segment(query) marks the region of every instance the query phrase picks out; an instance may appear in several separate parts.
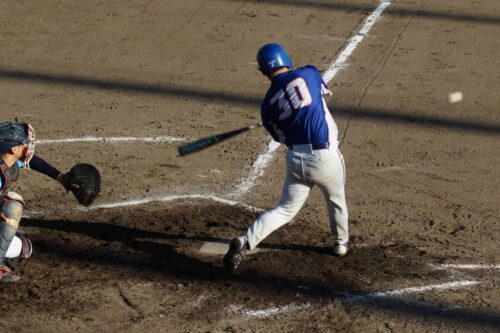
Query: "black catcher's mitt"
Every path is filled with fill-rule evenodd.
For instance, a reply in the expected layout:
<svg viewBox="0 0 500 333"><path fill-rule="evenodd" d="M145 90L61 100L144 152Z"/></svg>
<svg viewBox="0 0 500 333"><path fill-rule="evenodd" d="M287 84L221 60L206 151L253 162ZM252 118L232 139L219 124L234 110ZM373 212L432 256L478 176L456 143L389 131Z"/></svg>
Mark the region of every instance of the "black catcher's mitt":
<svg viewBox="0 0 500 333"><path fill-rule="evenodd" d="M96 167L90 164L80 163L72 167L69 172L63 175L63 184L66 190L72 192L81 205L88 206L93 202L100 192L100 184L101 180L99 171Z"/></svg>

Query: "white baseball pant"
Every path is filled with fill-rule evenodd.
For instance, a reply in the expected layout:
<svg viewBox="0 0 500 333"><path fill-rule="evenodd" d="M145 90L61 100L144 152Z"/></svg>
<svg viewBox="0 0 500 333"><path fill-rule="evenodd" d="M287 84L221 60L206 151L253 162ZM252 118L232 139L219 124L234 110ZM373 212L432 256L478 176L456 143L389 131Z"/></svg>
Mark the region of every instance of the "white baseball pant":
<svg viewBox="0 0 500 333"><path fill-rule="evenodd" d="M249 248L253 249L270 234L293 219L304 203L314 185L318 186L324 195L328 210L331 229L335 243L343 244L348 242L348 213L344 187L346 182L344 159L338 148L335 146L328 149L312 150L311 145L294 145L293 149L289 149L286 156L287 171L280 201L277 207L267 211L257 218L244 235L247 237Z"/></svg>

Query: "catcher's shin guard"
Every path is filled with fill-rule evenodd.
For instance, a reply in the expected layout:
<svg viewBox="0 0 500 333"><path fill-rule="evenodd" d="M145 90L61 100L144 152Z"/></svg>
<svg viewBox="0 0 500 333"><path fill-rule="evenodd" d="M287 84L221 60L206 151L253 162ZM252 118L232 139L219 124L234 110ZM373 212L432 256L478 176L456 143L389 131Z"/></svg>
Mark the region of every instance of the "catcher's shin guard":
<svg viewBox="0 0 500 333"><path fill-rule="evenodd" d="M23 198L18 194L14 192L9 192L3 196L0 206L0 219L10 225L17 230L20 220L21 220L24 203Z"/></svg>
<svg viewBox="0 0 500 333"><path fill-rule="evenodd" d="M3 262L8 249L13 239L16 234L16 229L15 229L7 223L0 221L0 265Z"/></svg>
<svg viewBox="0 0 500 333"><path fill-rule="evenodd" d="M16 234L22 215L23 205L24 203L22 197L18 194L14 192L8 192L7 195L3 196L2 201L0 208L0 264L4 259L7 251L13 239Z"/></svg>

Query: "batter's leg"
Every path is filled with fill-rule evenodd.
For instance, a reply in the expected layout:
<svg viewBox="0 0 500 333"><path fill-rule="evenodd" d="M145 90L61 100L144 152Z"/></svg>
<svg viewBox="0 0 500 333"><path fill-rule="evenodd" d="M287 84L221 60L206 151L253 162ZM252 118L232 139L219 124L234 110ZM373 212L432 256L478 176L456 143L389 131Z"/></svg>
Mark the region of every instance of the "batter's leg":
<svg viewBox="0 0 500 333"><path fill-rule="evenodd" d="M286 178L283 188L280 201L277 207L267 211L258 217L252 225L248 229L244 236L247 238L249 250L254 248L271 233L293 219L300 209L307 198L312 187L312 183L295 178L293 175L289 174Z"/></svg>
<svg viewBox="0 0 500 333"><path fill-rule="evenodd" d="M326 159L323 166L327 172L327 176L317 180L317 184L323 193L326 201L329 214L330 224L333 237L336 244L343 244L347 243L349 239L348 228L348 212L345 194L345 168L342 154L338 150L331 152L333 158Z"/></svg>

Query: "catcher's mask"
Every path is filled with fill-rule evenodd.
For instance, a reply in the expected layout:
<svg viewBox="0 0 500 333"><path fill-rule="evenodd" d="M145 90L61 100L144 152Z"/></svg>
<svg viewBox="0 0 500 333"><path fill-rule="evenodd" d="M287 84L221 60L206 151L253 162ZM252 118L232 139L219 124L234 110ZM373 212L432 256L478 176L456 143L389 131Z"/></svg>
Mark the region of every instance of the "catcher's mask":
<svg viewBox="0 0 500 333"><path fill-rule="evenodd" d="M29 163L34 154L35 146L35 133L33 128L29 123L13 122L0 123L0 154L7 153L12 148L23 144L23 151L20 160L25 164L26 168L29 168Z"/></svg>

